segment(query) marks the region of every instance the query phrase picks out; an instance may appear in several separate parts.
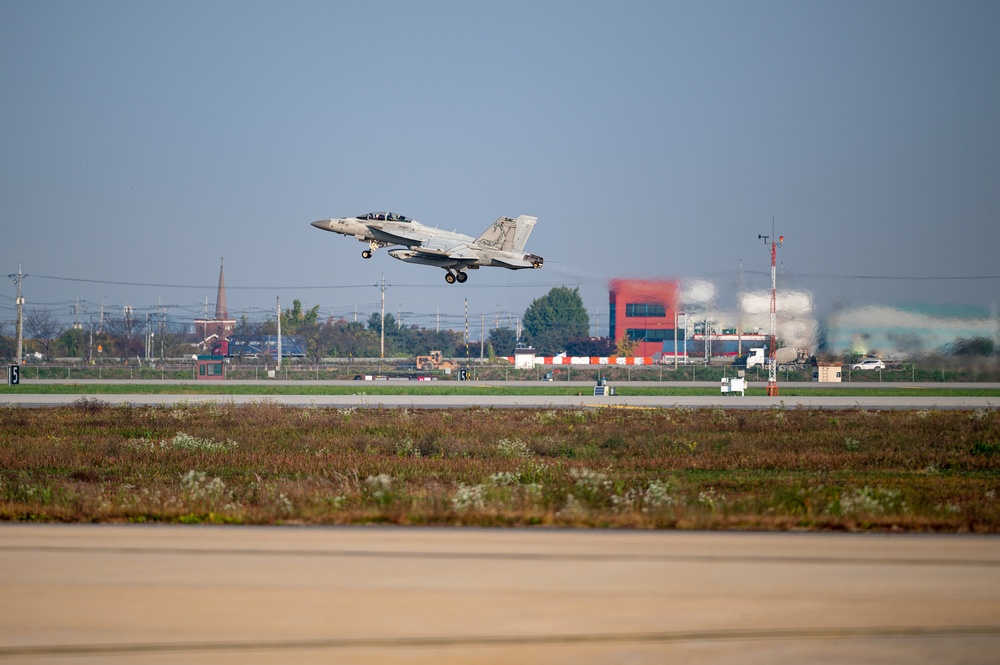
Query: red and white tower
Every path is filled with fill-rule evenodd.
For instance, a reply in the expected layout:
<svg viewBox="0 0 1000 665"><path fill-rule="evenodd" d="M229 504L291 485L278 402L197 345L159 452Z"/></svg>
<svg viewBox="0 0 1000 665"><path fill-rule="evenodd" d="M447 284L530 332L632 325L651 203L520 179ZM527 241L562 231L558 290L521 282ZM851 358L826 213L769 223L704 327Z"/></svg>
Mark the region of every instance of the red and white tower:
<svg viewBox="0 0 1000 665"><path fill-rule="evenodd" d="M761 235L757 236L767 244L770 243L771 255L771 288L770 311L770 328L769 335L770 339L769 352L767 396L779 396L779 391L777 381L776 346L776 250L783 242L783 236L779 236L776 242L773 238L773 228L772 236Z"/></svg>

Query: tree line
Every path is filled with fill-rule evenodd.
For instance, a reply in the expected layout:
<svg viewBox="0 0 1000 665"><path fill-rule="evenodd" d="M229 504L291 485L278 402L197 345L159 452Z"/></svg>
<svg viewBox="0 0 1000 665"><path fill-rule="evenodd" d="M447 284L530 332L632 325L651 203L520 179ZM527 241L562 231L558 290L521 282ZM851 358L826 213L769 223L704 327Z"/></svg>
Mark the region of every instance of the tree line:
<svg viewBox="0 0 1000 665"><path fill-rule="evenodd" d="M588 337L590 321L577 288L557 287L532 302L523 315L521 333L509 327L497 327L490 330L485 342L466 340L463 333L449 329L439 330L413 325L400 325L392 314L385 314L384 357L414 357L438 349L447 357L487 358L513 355L515 346L521 342L533 347L542 356L565 352L571 355L610 355L618 351L610 339ZM160 358L185 357L197 352L200 338L161 317L144 318L106 315L98 325L93 322L68 328L45 309L27 309L24 314L23 331L25 355L39 354L47 359L65 357L91 359L109 358L130 359L149 357ZM282 336L295 335L304 342L307 357L317 362L324 357L373 358L383 354L382 316L373 312L365 322L320 317L320 305L305 310L300 300L293 300L293 306L280 312ZM276 335L278 330L277 316L259 323L243 316L238 320L230 336L235 348L246 347L241 342L266 335ZM15 331L12 322L0 322L0 356L10 359L16 355Z"/></svg>

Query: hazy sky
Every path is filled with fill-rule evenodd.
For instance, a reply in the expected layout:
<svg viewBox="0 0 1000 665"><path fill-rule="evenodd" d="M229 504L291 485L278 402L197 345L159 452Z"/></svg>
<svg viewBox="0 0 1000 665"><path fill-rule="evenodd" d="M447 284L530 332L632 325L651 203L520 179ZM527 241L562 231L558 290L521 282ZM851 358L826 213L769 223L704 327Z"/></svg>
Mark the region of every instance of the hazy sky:
<svg viewBox="0 0 1000 665"><path fill-rule="evenodd" d="M821 314L838 304L917 302L989 306L1000 299L1000 2L982 2L409 2L67 2L7 0L0 4L0 274L24 270L27 307L48 308L68 320L79 296L83 320L128 303L138 312L162 303L180 320L202 314L206 297L214 304L220 257L224 256L230 315L262 318L278 296L285 307L296 297L325 314L366 316L378 308L380 276L385 274L387 310L411 324L460 326L466 297L475 333L482 316L517 314L555 285L578 286L600 334L607 334L607 281L616 277L704 277L715 281L723 304L732 302L742 259L749 287L769 287L769 250L756 236L775 230L787 239L778 254L785 286L812 290ZM478 270L465 285L446 285L443 270L397 262L383 250L363 261L361 243L312 228L310 221L385 209L475 237L500 215L534 214L540 220L526 248L546 259L539 271ZM0 290L0 320L14 318L14 284Z"/></svg>

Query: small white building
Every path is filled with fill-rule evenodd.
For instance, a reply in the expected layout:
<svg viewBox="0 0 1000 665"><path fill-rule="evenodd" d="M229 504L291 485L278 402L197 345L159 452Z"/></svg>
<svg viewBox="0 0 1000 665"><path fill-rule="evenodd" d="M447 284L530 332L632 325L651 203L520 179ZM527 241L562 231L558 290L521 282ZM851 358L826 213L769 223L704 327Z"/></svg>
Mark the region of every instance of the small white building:
<svg viewBox="0 0 1000 665"><path fill-rule="evenodd" d="M833 362L818 362L813 370L813 382L842 382L842 364Z"/></svg>
<svg viewBox="0 0 1000 665"><path fill-rule="evenodd" d="M533 369L535 365L536 350L519 342L514 351L514 363L515 369Z"/></svg>

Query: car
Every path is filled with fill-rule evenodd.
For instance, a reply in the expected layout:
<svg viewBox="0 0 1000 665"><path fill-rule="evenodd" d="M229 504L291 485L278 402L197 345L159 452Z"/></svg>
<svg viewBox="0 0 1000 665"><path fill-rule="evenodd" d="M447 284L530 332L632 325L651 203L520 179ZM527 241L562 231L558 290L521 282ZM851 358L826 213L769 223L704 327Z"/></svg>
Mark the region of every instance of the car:
<svg viewBox="0 0 1000 665"><path fill-rule="evenodd" d="M885 363L879 359L869 358L856 363L851 366L851 370L881 370L885 369Z"/></svg>

